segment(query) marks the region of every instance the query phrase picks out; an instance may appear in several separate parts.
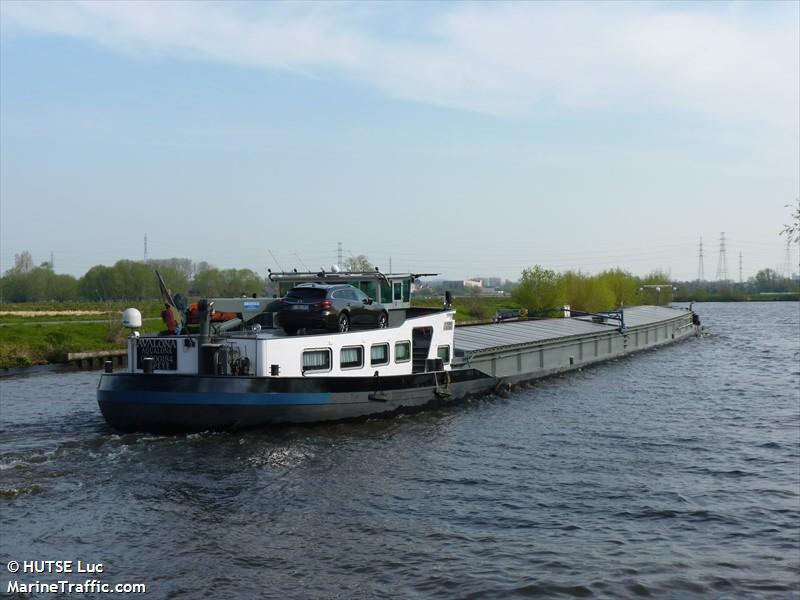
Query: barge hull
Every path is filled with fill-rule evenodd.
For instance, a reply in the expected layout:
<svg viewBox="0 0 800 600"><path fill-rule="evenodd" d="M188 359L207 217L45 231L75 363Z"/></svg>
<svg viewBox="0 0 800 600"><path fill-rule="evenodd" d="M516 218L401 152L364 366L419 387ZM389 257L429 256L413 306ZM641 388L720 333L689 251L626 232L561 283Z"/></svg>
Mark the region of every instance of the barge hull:
<svg viewBox="0 0 800 600"><path fill-rule="evenodd" d="M475 368L498 379L500 383L516 384L588 366L677 342L694 336L696 332L690 311L658 307L636 307L626 310L627 327L621 332L617 326L579 319L551 319L538 321L516 322L458 328L455 333L456 359L453 364L454 369L461 367Z"/></svg>
<svg viewBox="0 0 800 600"><path fill-rule="evenodd" d="M496 380L472 368L449 372L431 372L413 375L376 378L264 378L247 377L120 374L103 374L98 389L98 402L104 418L114 428L123 431L194 431L240 429L274 425L345 421L407 413L460 401L469 396L482 394L495 389Z"/></svg>

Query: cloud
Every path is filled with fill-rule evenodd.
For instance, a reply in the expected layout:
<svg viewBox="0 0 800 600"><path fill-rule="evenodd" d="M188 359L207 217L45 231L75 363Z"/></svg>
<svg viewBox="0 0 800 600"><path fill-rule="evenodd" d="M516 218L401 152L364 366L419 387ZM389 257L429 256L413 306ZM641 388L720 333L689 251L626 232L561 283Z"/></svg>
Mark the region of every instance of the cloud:
<svg viewBox="0 0 800 600"><path fill-rule="evenodd" d="M675 111L713 120L746 122L797 131L800 78L800 38L797 3L716 4L568 3L446 3L422 10L418 4L365 5L361 4L145 2L2 2L3 28L62 35L93 41L121 52L188 59L220 61L266 69L291 70L317 77L345 77L379 89L390 96L497 115L559 110Z"/></svg>

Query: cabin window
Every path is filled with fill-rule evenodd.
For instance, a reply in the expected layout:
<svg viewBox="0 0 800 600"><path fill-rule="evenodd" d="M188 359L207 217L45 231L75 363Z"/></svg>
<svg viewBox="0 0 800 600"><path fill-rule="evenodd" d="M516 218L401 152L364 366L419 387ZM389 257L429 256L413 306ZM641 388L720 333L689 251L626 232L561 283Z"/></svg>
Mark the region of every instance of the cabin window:
<svg viewBox="0 0 800 600"><path fill-rule="evenodd" d="M395 343L395 362L399 363L402 362L406 362L410 360L410 341L403 341Z"/></svg>
<svg viewBox="0 0 800 600"><path fill-rule="evenodd" d="M343 347L340 352L340 365L342 369L348 369L359 368L363 366L363 346L351 346L349 347Z"/></svg>
<svg viewBox="0 0 800 600"><path fill-rule="evenodd" d="M403 296L402 291L403 286L402 282L397 281L393 283L393 288L394 292L393 296L393 300L398 302L403 300Z"/></svg>
<svg viewBox="0 0 800 600"><path fill-rule="evenodd" d="M377 344L371 346L371 366L377 366L389 364L389 344Z"/></svg>
<svg viewBox="0 0 800 600"><path fill-rule="evenodd" d="M441 345L443 346L438 346L437 351L437 357L442 359L444 365L450 364L450 345Z"/></svg>
<svg viewBox="0 0 800 600"><path fill-rule="evenodd" d="M411 280L409 279L403 281L403 302L410 302L411 286Z"/></svg>
<svg viewBox="0 0 800 600"><path fill-rule="evenodd" d="M303 353L303 372L312 371L329 371L331 368L331 351L328 349L318 349L316 350L305 350Z"/></svg>

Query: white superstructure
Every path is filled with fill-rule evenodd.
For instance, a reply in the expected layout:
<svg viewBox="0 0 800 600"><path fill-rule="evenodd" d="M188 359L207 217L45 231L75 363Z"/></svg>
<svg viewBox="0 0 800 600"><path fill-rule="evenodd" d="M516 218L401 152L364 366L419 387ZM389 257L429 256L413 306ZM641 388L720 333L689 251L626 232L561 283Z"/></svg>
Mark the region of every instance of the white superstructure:
<svg viewBox="0 0 800 600"><path fill-rule="evenodd" d="M425 371L425 360L441 359L443 370L449 370L453 355L454 311L448 309L405 319L401 325L384 329L352 330L346 333L326 333L314 335L288 336L276 329L225 333L213 337L209 343L201 344L196 336L128 337L129 373L145 372L144 357L153 359L152 373L224 375L234 374L261 377L354 377L404 375Z"/></svg>

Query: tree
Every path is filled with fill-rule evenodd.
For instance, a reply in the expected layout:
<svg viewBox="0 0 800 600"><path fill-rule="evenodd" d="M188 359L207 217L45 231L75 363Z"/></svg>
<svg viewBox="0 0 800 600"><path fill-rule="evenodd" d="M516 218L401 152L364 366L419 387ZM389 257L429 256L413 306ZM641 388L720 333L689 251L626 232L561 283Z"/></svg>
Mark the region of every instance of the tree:
<svg viewBox="0 0 800 600"><path fill-rule="evenodd" d="M512 294L513 299L521 306L525 307L531 312L546 312L556 309L564 304L564 294L559 275L554 271L536 265L532 268L523 270L519 284Z"/></svg>
<svg viewBox="0 0 800 600"><path fill-rule="evenodd" d="M785 226L781 232L781 235L786 235L787 239L790 243L800 243L800 197L796 201L797 205L791 215L791 222ZM787 204L786 207L790 208L791 206Z"/></svg>
<svg viewBox="0 0 800 600"><path fill-rule="evenodd" d="M197 267L190 258L169 258L167 259L150 259L145 263L153 269L157 269L163 275L171 269L180 274L187 283L196 271Z"/></svg>
<svg viewBox="0 0 800 600"><path fill-rule="evenodd" d="M786 291L788 288L788 281L772 269L767 268L757 272L755 276L752 280L757 292L775 292Z"/></svg>
<svg viewBox="0 0 800 600"><path fill-rule="evenodd" d="M30 302L63 301L74 300L78 298L78 292L77 281L71 275L56 275L46 263L42 266L34 268L28 272L16 272L12 269L0 282L3 300L7 302Z"/></svg>
<svg viewBox="0 0 800 600"><path fill-rule="evenodd" d="M18 273L29 273L34 267L33 260L30 252L26 250L19 254L15 254L14 261L14 266L11 272Z"/></svg>
<svg viewBox="0 0 800 600"><path fill-rule="evenodd" d="M617 269L609 270L600 273L597 278L614 294L614 308L629 305L634 305L640 303L640 296L639 294L640 282L638 278L632 274L617 267Z"/></svg>
<svg viewBox="0 0 800 600"><path fill-rule="evenodd" d="M343 266L346 271L359 272L372 271L374 268L367 256L362 254L362 255L348 257L344 262Z"/></svg>
<svg viewBox="0 0 800 600"><path fill-rule="evenodd" d="M570 305L572 309L589 312L597 312L615 309L615 296L609 285L603 280L597 276L593 277L585 275L579 272L569 271L560 276L566 303Z"/></svg>
<svg viewBox="0 0 800 600"><path fill-rule="evenodd" d="M258 274L249 269L234 269L220 270L210 266L196 275L192 289L192 293L202 297L238 297L243 294L250 295L254 293L262 294L264 290L264 281Z"/></svg>
<svg viewBox="0 0 800 600"><path fill-rule="evenodd" d="M89 269L79 281L79 292L82 298L96 301L108 300L116 298L119 288L118 278L116 272L110 267L103 265L97 265Z"/></svg>

